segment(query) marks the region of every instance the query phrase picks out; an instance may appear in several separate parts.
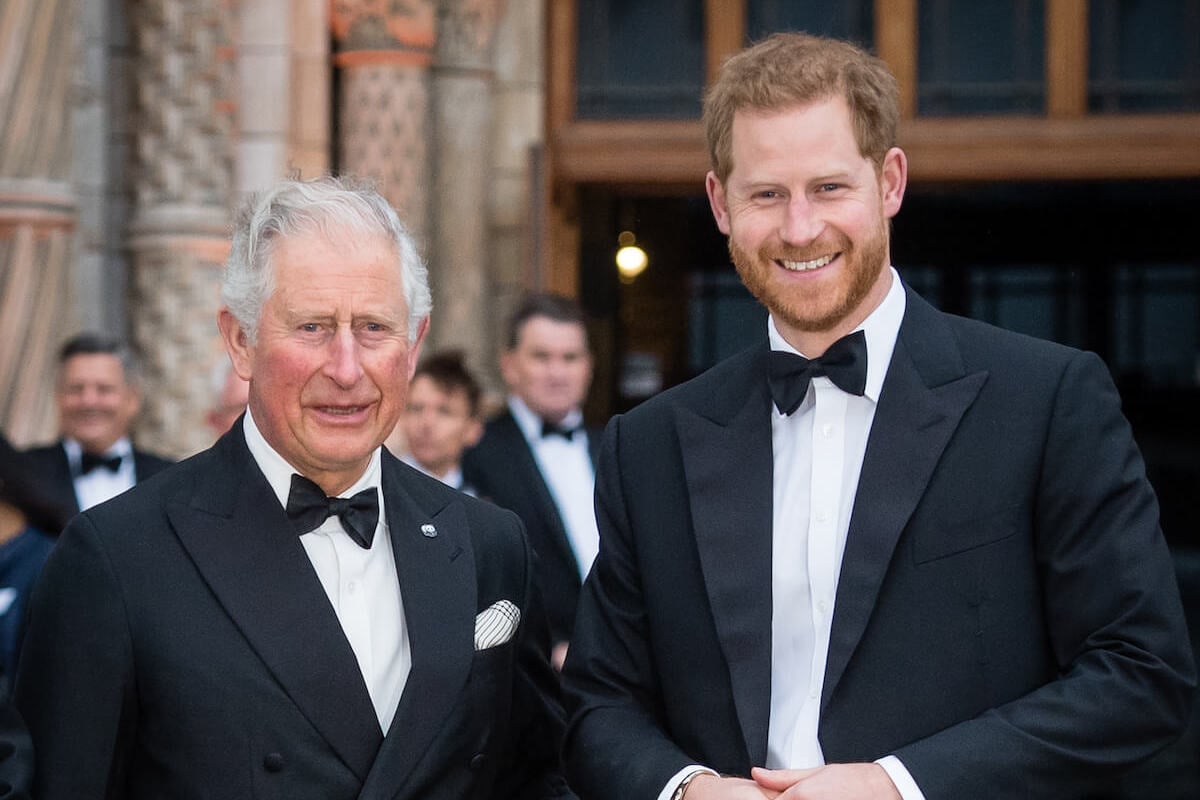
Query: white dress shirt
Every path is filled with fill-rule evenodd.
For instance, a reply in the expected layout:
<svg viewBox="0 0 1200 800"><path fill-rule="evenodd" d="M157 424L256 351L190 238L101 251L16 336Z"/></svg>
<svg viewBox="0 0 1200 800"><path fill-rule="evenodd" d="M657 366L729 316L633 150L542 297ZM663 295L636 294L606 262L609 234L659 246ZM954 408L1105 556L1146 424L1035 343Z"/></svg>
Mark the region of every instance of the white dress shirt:
<svg viewBox="0 0 1200 800"><path fill-rule="evenodd" d="M126 437L122 437L102 455L106 457L120 457L121 463L115 472L103 467L95 468L85 475L81 474L82 446L75 440L68 438L63 440L63 446L70 466L75 494L81 512L110 499L133 487L136 481L135 466L131 441Z"/></svg>
<svg viewBox="0 0 1200 800"><path fill-rule="evenodd" d="M819 712L839 574L866 446L883 383L892 356L906 304L903 285L893 268L891 288L882 302L856 330L864 330L868 354L865 393L860 397L845 393L825 377L814 378L800 407L787 417L771 406L773 457L771 697L766 768L810 768L826 764L818 737ZM925 800L904 765L893 755L877 761L888 773L904 800ZM781 337L772 318L767 321L770 349L800 354ZM693 765L674 776L659 797L665 800L685 777L698 769Z"/></svg>
<svg viewBox="0 0 1200 800"><path fill-rule="evenodd" d="M355 655L383 733L387 733L399 703L411 666L411 652L383 496L381 490L381 450L376 448L363 475L340 497L348 497L373 486L379 494L379 520L370 549L363 549L350 538L336 516L331 516L314 531L299 537ZM266 442L247 408L244 420L244 430L249 450L268 481L282 507L286 509L292 475L298 472Z"/></svg>
<svg viewBox="0 0 1200 800"><path fill-rule="evenodd" d="M577 409L569 413L560 424L566 428L578 428L570 440L558 435L542 437L542 420L521 400L514 396L509 399L509 407L516 422L526 439L561 517L582 579L586 577L598 552L599 538L593 503L595 474L589 451L587 434L582 425L582 412Z"/></svg>

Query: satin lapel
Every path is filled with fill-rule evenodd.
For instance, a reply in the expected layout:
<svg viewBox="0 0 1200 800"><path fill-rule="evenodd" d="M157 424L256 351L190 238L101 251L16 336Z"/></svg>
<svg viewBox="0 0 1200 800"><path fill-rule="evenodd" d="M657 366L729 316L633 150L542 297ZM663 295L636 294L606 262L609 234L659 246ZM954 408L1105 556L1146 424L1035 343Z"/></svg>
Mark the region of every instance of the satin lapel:
<svg viewBox="0 0 1200 800"><path fill-rule="evenodd" d="M474 628L477 601L474 556L463 504L455 501L438 509L431 499L407 490L403 474L405 467L385 453L383 469L386 510L394 550L412 656L412 667L394 718L359 800L381 800L396 796L449 717L464 688L474 656Z"/></svg>
<svg viewBox="0 0 1200 800"><path fill-rule="evenodd" d="M52 477L52 485L59 502L64 509L69 511L72 515L80 513L79 501L74 488L74 479L64 445L60 439L53 458Z"/></svg>
<svg viewBox="0 0 1200 800"><path fill-rule="evenodd" d="M910 291L905 318L881 393L868 443L851 518L838 586L822 696L823 712L864 632L899 537L922 496L950 438L987 379L987 372L966 374L953 339L939 313Z"/></svg>
<svg viewBox="0 0 1200 800"><path fill-rule="evenodd" d="M771 652L772 446L764 345L750 354L712 399L713 413L696 411L681 405L675 411L696 542L716 631L729 668L734 700L751 763L761 764L765 760L769 717Z"/></svg>
<svg viewBox="0 0 1200 800"><path fill-rule="evenodd" d="M304 715L354 773L365 778L383 738L358 663L304 549L244 443L239 425L219 441L194 496L187 502L169 502L166 510L176 533L216 597L268 669Z"/></svg>
<svg viewBox="0 0 1200 800"><path fill-rule="evenodd" d="M506 449L516 463L516 471L527 475L526 487L533 497L539 512L546 521L545 529L551 534L554 544L569 564L577 564L574 551L568 539L564 523L528 442L510 412L500 420L502 426L498 429L503 432L506 442Z"/></svg>

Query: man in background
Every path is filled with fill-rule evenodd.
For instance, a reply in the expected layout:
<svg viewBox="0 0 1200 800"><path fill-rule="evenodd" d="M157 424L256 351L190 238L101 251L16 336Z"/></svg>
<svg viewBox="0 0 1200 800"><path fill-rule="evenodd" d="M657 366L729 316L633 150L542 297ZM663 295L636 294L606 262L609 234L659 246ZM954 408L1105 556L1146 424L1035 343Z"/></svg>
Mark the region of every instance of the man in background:
<svg viewBox="0 0 1200 800"><path fill-rule="evenodd" d="M478 442L483 430L480 415L481 391L479 384L467 369L460 352L446 352L432 355L421 362L410 385L407 404L401 423L408 453L403 460L411 466L455 489L474 495L476 491L463 480L461 461L464 450Z"/></svg>
<svg viewBox="0 0 1200 800"><path fill-rule="evenodd" d="M580 586L598 550L598 536L592 502L599 433L584 426L582 407L593 373L584 314L576 301L555 294L533 294L524 299L509 321L504 351L500 357L501 373L510 393L505 411L487 424L481 442L463 457L464 478L481 496L520 515L539 559L537 578L547 607L554 647L552 660L560 667L573 627Z"/></svg>
<svg viewBox="0 0 1200 800"><path fill-rule="evenodd" d="M67 341L61 348L55 393L61 438L57 443L28 450L27 455L50 497L74 514L112 498L169 465L170 461L152 453L134 448L130 438L131 425L142 405L137 365L129 349L115 338L96 333L81 333Z"/></svg>

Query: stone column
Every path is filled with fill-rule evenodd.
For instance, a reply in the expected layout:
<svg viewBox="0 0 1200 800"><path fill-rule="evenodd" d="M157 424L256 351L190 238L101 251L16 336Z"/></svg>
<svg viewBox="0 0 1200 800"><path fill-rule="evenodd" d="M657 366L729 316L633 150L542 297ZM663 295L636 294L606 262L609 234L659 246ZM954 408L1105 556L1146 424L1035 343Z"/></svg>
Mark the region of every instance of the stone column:
<svg viewBox="0 0 1200 800"><path fill-rule="evenodd" d="M381 192L395 207L424 252L427 239L429 66L433 58L435 0L409 0L402 2L379 0L333 0L331 21L336 45L335 65L339 67L340 99L337 111L340 133L338 145L338 172L375 179Z"/></svg>
<svg viewBox="0 0 1200 800"><path fill-rule="evenodd" d="M52 398L56 349L75 325L67 277L73 253L72 232L77 220L77 201L71 184L73 147L71 119L77 0L5 0L0 6L0 388L0 427L19 445L52 437L56 422Z"/></svg>
<svg viewBox="0 0 1200 800"><path fill-rule="evenodd" d="M233 169L234 55L231 32L235 12L229 0L139 0L131 5L136 37L137 113L134 217L130 229L133 264L130 305L133 341L145 371L145 403L135 431L141 444L179 457L196 451L211 443L202 416L213 397L208 378L218 358L224 358L215 322L219 301L220 270L227 254Z"/></svg>
<svg viewBox="0 0 1200 800"><path fill-rule="evenodd" d="M433 72L433 138L434 192L432 200L433 225L429 256L435 312L431 326L429 348L461 348L474 372L484 374L496 356L489 339L488 271L490 262L487 234L492 120L492 87L494 76L491 51L501 0L443 0L439 7L438 34Z"/></svg>

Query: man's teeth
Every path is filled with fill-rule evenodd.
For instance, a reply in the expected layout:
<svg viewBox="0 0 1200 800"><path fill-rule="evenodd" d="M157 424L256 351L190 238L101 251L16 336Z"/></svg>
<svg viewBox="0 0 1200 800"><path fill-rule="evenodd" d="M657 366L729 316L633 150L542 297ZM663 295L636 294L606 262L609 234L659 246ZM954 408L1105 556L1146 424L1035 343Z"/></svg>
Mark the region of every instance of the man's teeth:
<svg viewBox="0 0 1200 800"><path fill-rule="evenodd" d="M348 408L342 407L326 407L326 412L335 415L349 415L358 411L359 407Z"/></svg>
<svg viewBox="0 0 1200 800"><path fill-rule="evenodd" d="M790 261L782 260L780 263L787 269L791 271L807 271L816 269L824 266L832 261L836 255L832 254L814 260L806 261Z"/></svg>

